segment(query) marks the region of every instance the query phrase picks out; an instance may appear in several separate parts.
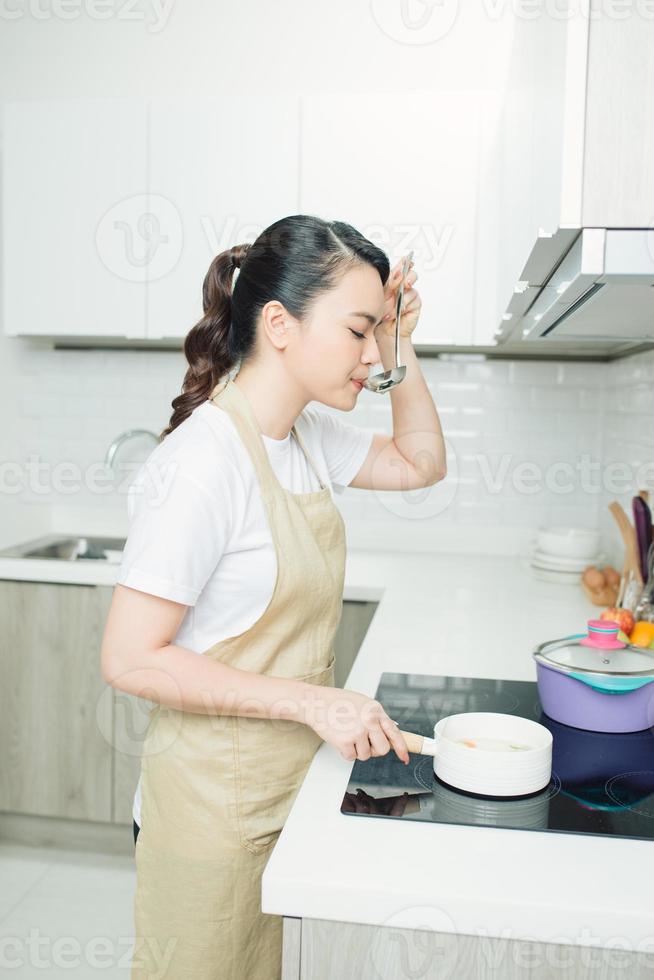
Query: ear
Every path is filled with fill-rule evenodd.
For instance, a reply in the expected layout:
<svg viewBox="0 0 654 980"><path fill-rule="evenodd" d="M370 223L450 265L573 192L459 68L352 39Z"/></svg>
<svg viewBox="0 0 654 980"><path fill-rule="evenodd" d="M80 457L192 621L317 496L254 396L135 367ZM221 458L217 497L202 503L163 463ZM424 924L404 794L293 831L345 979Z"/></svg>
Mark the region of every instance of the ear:
<svg viewBox="0 0 654 980"><path fill-rule="evenodd" d="M262 309L262 319L263 329L269 341L276 349L283 350L289 344L292 327L292 319L284 306L277 301L269 301Z"/></svg>

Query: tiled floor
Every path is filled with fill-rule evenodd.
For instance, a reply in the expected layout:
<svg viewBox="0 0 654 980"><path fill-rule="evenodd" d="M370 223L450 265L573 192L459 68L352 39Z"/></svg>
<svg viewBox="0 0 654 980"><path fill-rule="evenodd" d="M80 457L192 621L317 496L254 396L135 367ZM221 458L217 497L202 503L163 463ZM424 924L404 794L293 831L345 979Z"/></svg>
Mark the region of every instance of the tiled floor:
<svg viewBox="0 0 654 980"><path fill-rule="evenodd" d="M65 978L129 978L133 935L133 903L135 883L134 857L128 857L0 843L0 973L24 980Z"/></svg>

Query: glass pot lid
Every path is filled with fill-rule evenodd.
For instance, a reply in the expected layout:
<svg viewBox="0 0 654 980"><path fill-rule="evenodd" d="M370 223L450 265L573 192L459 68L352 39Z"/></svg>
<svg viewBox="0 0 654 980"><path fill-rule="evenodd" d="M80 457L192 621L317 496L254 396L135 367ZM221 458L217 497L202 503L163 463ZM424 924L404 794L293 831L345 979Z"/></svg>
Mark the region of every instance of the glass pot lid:
<svg viewBox="0 0 654 980"><path fill-rule="evenodd" d="M587 634L577 634L544 643L538 646L533 653L534 659L544 665L563 672L623 677L654 677L654 651L650 652L642 648L621 642L617 638L619 626L611 621L601 620L589 620Z"/></svg>

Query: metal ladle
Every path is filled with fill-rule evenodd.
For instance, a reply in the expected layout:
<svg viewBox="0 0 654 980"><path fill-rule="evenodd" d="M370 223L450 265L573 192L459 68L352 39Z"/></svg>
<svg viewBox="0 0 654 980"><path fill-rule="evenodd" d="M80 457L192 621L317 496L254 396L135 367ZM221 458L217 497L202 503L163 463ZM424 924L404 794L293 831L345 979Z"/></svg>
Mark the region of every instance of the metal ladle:
<svg viewBox="0 0 654 980"><path fill-rule="evenodd" d="M382 393L387 391L399 384L405 376L407 367L399 363L400 338L399 331L400 319L404 294L405 280L414 252L410 251L403 261L401 279L396 305L395 367L387 371L381 372L371 376L363 383L363 387L371 391Z"/></svg>

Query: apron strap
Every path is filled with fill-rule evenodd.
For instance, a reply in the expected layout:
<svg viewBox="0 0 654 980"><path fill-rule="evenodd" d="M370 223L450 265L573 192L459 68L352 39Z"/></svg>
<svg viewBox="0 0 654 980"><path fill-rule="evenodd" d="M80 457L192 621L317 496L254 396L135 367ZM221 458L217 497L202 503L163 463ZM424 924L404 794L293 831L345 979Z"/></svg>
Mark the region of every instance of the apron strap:
<svg viewBox="0 0 654 980"><path fill-rule="evenodd" d="M232 378L227 377L215 385L207 400L215 403L218 396L228 389L225 393L238 401L250 421L250 429L259 436L253 441L247 438L251 448L270 472L274 476L258 427L250 406L247 400L232 382ZM322 490L326 489L314 460L308 450L307 446L294 424L290 431L297 441L317 479ZM235 418L235 424L239 427ZM247 437L242 434L243 439Z"/></svg>
<svg viewBox="0 0 654 980"><path fill-rule="evenodd" d="M304 454L309 464L317 478L321 489L325 489L325 485L322 480L318 471L318 469L304 441L295 425L292 426L291 433L295 438Z"/></svg>

